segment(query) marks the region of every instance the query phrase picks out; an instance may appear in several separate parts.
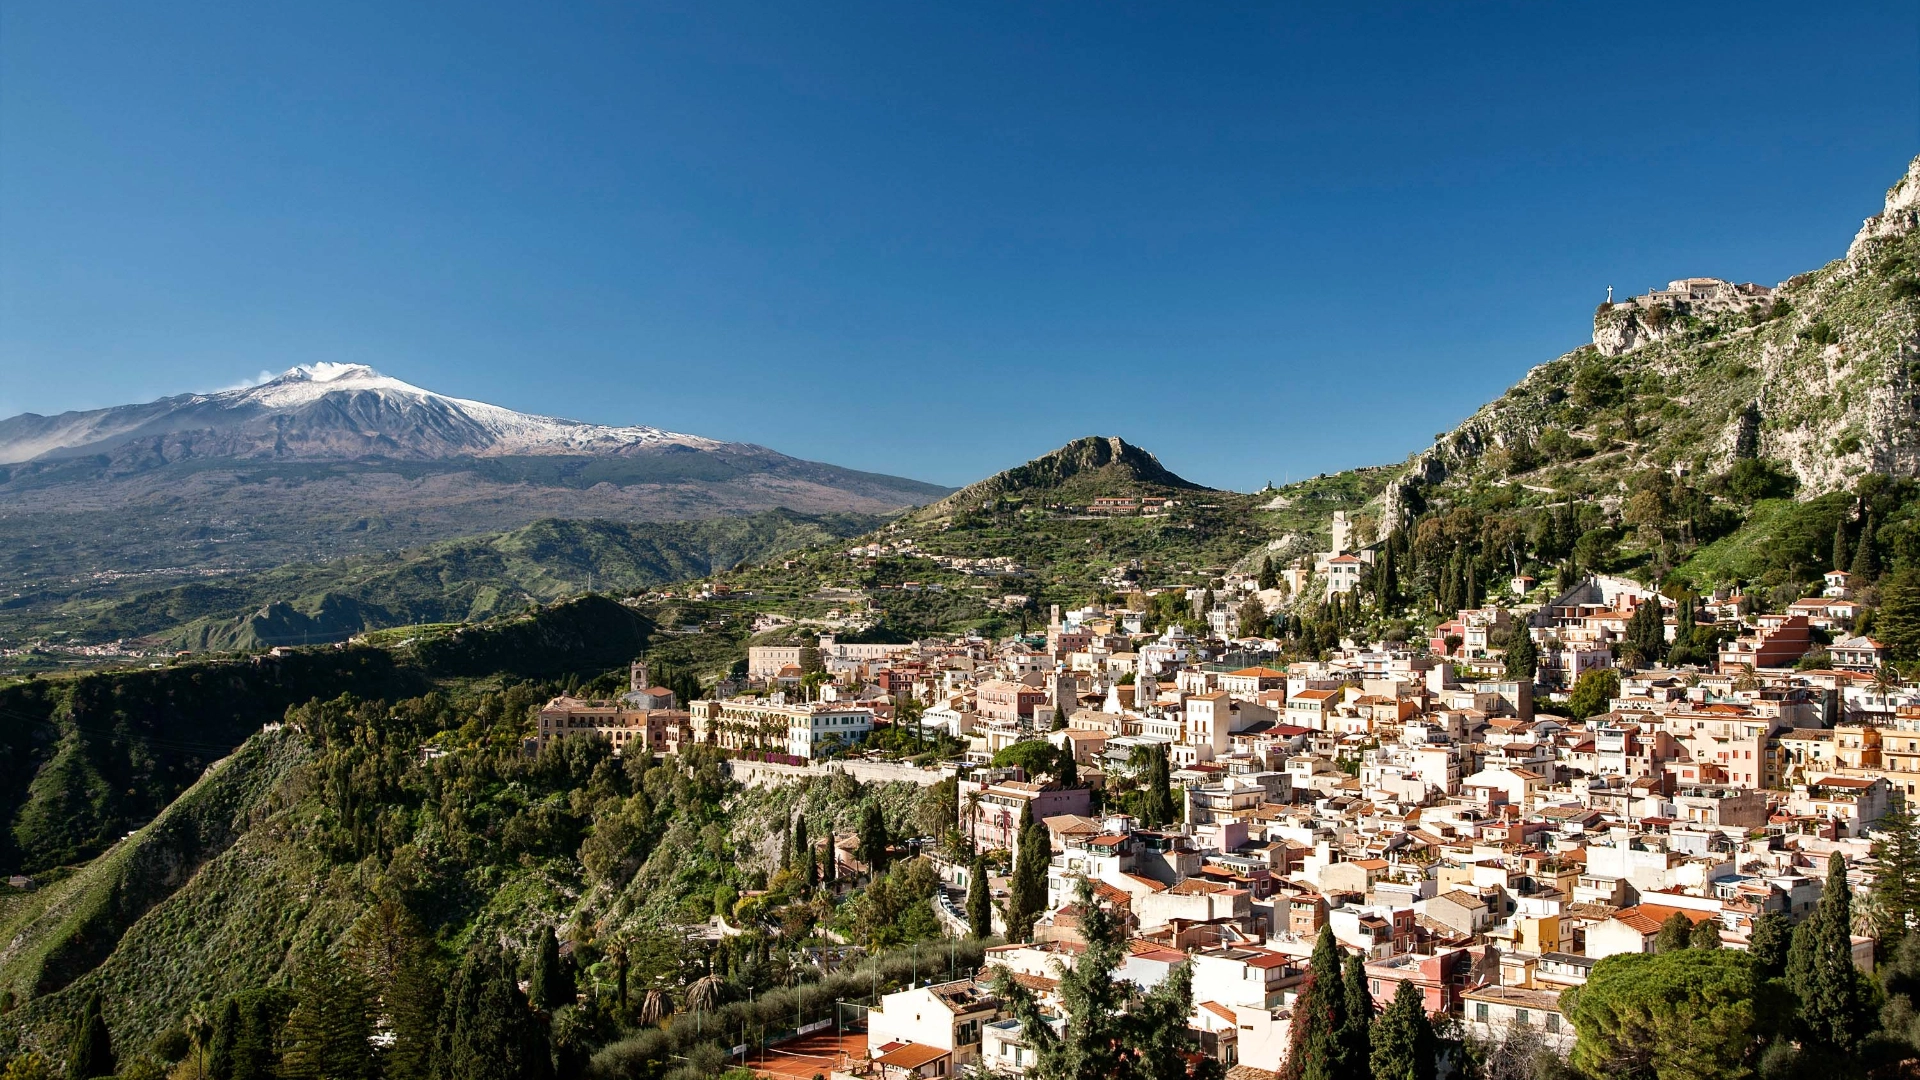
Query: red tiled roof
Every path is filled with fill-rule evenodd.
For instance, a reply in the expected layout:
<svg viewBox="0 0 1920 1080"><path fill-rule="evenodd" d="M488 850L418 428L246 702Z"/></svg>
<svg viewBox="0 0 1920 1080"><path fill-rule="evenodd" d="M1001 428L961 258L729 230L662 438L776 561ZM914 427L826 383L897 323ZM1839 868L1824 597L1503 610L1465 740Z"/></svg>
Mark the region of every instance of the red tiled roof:
<svg viewBox="0 0 1920 1080"><path fill-rule="evenodd" d="M873 1060L879 1064L908 1069L915 1069L949 1055L950 1051L928 1045L909 1042L897 1049L890 1051Z"/></svg>

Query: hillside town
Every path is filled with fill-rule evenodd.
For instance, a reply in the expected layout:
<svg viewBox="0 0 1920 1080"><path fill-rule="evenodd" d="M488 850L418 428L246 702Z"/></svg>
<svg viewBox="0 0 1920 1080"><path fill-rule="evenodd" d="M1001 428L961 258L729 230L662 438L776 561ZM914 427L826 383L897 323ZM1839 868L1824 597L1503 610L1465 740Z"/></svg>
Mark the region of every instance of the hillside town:
<svg viewBox="0 0 1920 1080"><path fill-rule="evenodd" d="M1085 950L1082 886L1127 928L1129 957L1115 974L1149 991L1176 965L1191 964L1193 1033L1207 1054L1237 1077L1265 1077L1285 1069L1296 998L1322 930L1363 963L1369 991L1382 1010L1411 982L1431 1016L1492 1044L1519 1033L1563 1054L1575 1039L1559 999L1607 955L1651 952L1675 932L1696 946L1746 949L1769 916L1798 922L1818 905L1835 855L1863 899L1874 877L1874 826L1905 807L1920 782L1920 693L1900 685L1876 640L1850 632L1857 612L1846 571L1830 572L1820 594L1762 614L1748 597L1719 593L1685 606L1628 579L1591 575L1556 593L1518 577L1481 605L1439 620L1428 641L1341 642L1322 659L1284 661L1281 639L1235 636L1233 612L1264 596L1257 579L1233 575L1204 588L1135 592L1122 603L1050 610L1044 630L1023 636L856 644L825 635L805 645L753 647L743 674L706 699L680 703L638 663L620 701L553 700L540 714L540 741L588 731L662 755L699 742L723 748L738 775L777 779L838 768L954 786L953 832L916 842L940 873L939 916L953 935L966 934L965 897L983 885L993 898L992 931L1006 936L974 978L891 993L870 1011L864 1057L848 1056L834 1075L902 1078L980 1071L1018 1075L1034 1056L994 980L1009 975L1060 1016L1059 979ZM1671 640L1689 624L1723 631L1710 663L1671 669L1642 662L1636 634ZM1290 569L1297 587L1342 594L1354 579L1327 570L1368 563L1337 520L1333 548ZM1044 902L1019 913L1020 867L1044 859ZM880 734L945 751L925 767L875 747ZM1191 617L1147 633L1148 610L1171 590ZM1850 951L1863 971L1874 965L1874 938L1855 933ZM854 864L855 837L834 837L835 858ZM1170 803L1156 812L1149 787L1158 782Z"/></svg>

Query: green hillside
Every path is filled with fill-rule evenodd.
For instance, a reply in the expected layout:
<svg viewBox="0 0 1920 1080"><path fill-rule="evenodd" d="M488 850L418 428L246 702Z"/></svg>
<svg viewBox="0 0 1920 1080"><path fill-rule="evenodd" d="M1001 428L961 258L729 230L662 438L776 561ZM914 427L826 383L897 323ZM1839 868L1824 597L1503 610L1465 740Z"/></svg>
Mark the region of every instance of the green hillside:
<svg viewBox="0 0 1920 1080"><path fill-rule="evenodd" d="M361 556L323 564L295 564L255 574L233 575L164 588L95 587L82 597L58 603L17 603L0 611L0 635L19 638L53 633L89 642L143 637L156 647L197 651L231 651L328 642L380 627L483 619L586 591L590 578L595 589L619 594L641 591L663 583L702 577L745 561L866 532L885 519L855 514L812 515L773 510L750 516L652 524L631 524L594 520L546 519L510 532L443 542L388 556Z"/></svg>

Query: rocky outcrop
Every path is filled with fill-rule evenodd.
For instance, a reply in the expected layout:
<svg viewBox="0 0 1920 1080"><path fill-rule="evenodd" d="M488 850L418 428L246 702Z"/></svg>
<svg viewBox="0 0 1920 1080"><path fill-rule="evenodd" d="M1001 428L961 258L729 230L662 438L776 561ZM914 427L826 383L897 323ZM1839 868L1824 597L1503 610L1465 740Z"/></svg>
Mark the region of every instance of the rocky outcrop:
<svg viewBox="0 0 1920 1080"><path fill-rule="evenodd" d="M1737 458L1754 456L1781 461L1796 475L1803 498L1850 486L1867 471L1920 477L1920 227L1920 157L1887 194L1883 212L1867 220L1843 258L1772 287L1687 277L1644 295L1603 305L1595 313L1593 343L1536 368L1507 392L1410 460L1379 501L1386 519L1396 520L1474 482L1524 486L1547 494L1567 483L1586 495L1624 493L1634 476L1656 468L1689 475L1725 471Z"/></svg>
<svg viewBox="0 0 1920 1080"><path fill-rule="evenodd" d="M1866 219L1849 247L1846 258L1850 264L1857 264L1867 256L1877 241L1904 236L1920 223L1920 156L1916 156L1901 179L1888 190L1882 213Z"/></svg>

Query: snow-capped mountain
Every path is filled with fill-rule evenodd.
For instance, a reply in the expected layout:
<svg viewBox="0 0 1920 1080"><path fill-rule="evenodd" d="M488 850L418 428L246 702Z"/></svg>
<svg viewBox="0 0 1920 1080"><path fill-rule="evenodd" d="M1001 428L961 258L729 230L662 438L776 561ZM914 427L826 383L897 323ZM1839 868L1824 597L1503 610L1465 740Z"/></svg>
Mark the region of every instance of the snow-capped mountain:
<svg viewBox="0 0 1920 1080"><path fill-rule="evenodd" d="M360 365L322 363L296 367L260 385L209 394L180 395L149 403L43 417L31 413L0 421L0 465L105 453L156 453L165 460L207 456L291 459L349 459L371 457L434 459L451 456L564 455L594 456L676 448L716 451L730 444L646 426L607 426L523 413L482 402L438 394Z"/></svg>
<svg viewBox="0 0 1920 1080"><path fill-rule="evenodd" d="M544 518L595 518L630 523L734 516L781 508L807 513L887 514L937 500L952 489L795 458L752 443L726 442L644 426L606 426L532 414L433 392L359 365L317 364L290 370L257 386L54 416L25 414L0 421L0 546L29 552L9 565L34 580L75 569L262 567L515 529Z"/></svg>

